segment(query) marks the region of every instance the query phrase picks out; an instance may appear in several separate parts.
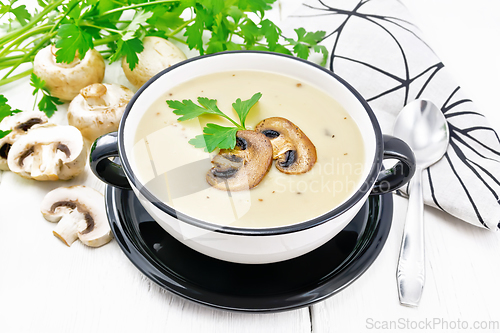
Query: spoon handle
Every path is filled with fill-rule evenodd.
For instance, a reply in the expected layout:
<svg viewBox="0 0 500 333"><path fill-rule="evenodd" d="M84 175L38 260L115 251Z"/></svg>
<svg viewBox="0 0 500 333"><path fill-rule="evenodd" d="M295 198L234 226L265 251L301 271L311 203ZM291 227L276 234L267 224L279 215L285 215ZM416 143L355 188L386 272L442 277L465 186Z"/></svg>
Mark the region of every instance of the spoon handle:
<svg viewBox="0 0 500 333"><path fill-rule="evenodd" d="M409 200L405 224L397 271L397 279L400 303L404 305L417 307L420 300L423 289L425 278L424 239L423 214L424 209L422 189L422 169L418 167L410 183Z"/></svg>

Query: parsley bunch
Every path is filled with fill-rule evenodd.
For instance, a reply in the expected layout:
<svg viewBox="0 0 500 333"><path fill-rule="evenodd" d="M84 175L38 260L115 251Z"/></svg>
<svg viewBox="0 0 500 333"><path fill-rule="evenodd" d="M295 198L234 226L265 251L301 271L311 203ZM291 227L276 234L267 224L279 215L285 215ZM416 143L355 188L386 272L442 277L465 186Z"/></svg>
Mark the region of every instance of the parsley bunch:
<svg viewBox="0 0 500 333"><path fill-rule="evenodd" d="M191 49L196 49L200 55L228 50L263 50L283 53L307 59L311 51L322 53L326 63L327 53L326 47L317 45L325 37L325 31L307 32L302 28L296 30L296 38L282 36L281 30L271 21L265 17L265 13L276 0L68 0L37 0L39 8L30 13L24 5L16 6L16 0L0 0L0 18L7 16L7 23L1 27L7 32L0 37L0 70L3 70L0 80L0 86L32 74L32 68L18 69L20 65L31 63L39 50L52 43L57 47L56 62L71 63L76 54L81 60L90 49L95 48L111 63L125 57L130 69L134 69L138 61L137 54L143 50L142 40L146 36L157 36L183 43ZM57 102L53 100L49 103L46 93L39 107L51 112ZM35 88L46 92L40 84L32 80L32 84Z"/></svg>
<svg viewBox="0 0 500 333"><path fill-rule="evenodd" d="M227 127L218 125L213 123L209 123L204 127L202 135L199 135L188 142L197 148L203 148L207 152L213 152L216 148L225 149L234 149L236 142L236 133L240 130L246 130L245 123L246 118L250 110L259 100L263 96L260 92L253 95L249 100L242 101L239 97L232 105L237 114L240 121L239 124L221 111L217 106L217 100L199 96L197 100L200 105L195 104L192 100L185 100L181 101L169 100L166 101L169 107L173 109L175 114L180 116L177 121L186 121L200 116L206 114L220 115L235 125L234 127Z"/></svg>

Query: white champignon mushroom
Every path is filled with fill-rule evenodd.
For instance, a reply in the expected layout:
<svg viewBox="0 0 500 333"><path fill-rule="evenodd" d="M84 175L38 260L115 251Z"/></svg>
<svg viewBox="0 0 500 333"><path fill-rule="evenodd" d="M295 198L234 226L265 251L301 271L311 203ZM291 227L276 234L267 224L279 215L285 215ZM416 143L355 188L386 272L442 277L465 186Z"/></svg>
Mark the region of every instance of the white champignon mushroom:
<svg viewBox="0 0 500 333"><path fill-rule="evenodd" d="M135 87L139 88L151 78L158 73L167 68L179 62L187 59L185 55L177 46L165 39L159 37L149 36L144 38L143 42L144 50L138 54L138 62L136 66L133 70L130 70L129 65L126 61L126 57L122 59L122 67L127 78Z"/></svg>
<svg viewBox="0 0 500 333"><path fill-rule="evenodd" d="M71 100L79 93L81 89L93 83L99 83L103 81L105 70L105 65L104 60L98 51L91 49L85 54L84 58L80 60L76 54L74 61L69 64L56 62L55 54L57 50L54 45L49 45L38 52L34 60L33 72L45 82L52 96L58 97L63 100Z"/></svg>
<svg viewBox="0 0 500 333"><path fill-rule="evenodd" d="M133 92L129 89L123 86L115 84L107 84L95 83L82 89L78 95L73 99L69 106L67 115L69 124L78 128L86 139L93 141L104 134L118 130L119 123L127 104L133 96Z"/></svg>
<svg viewBox="0 0 500 333"><path fill-rule="evenodd" d="M44 125L32 129L25 135L18 139L11 147L7 158L9 169L23 177L42 181L51 180L65 180L70 179L82 172L85 166L86 160L86 151L83 138L79 130L73 126L53 125Z"/></svg>
<svg viewBox="0 0 500 333"><path fill-rule="evenodd" d="M0 123L0 131L12 131L0 140L0 170L9 170L7 159L12 144L21 136L27 133L28 130L40 124L48 123L48 117L42 111L24 111L4 118Z"/></svg>
<svg viewBox="0 0 500 333"><path fill-rule="evenodd" d="M98 247L108 243L112 238L112 233L106 217L105 206L103 195L97 191L91 188L83 186L73 186L71 187L63 187L57 188L49 192L44 198L41 204L41 212L46 220L52 222L58 222L58 226L54 229L53 234L60 239L68 246L78 239L87 246Z"/></svg>

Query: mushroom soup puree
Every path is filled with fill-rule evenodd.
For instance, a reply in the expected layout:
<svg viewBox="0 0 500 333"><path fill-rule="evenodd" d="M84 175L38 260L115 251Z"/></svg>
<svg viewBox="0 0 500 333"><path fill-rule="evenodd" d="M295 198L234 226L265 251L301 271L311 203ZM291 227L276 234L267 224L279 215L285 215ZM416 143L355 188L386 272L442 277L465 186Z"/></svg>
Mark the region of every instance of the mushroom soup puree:
<svg viewBox="0 0 500 333"><path fill-rule="evenodd" d="M138 125L135 139L134 156L138 171L138 179L155 196L179 212L210 223L240 227L258 228L284 226L309 220L328 212L343 202L359 188L364 167L364 147L361 134L355 122L338 102L317 88L289 77L267 72L249 71L233 71L207 75L182 84L167 92L156 101L145 113ZM298 126L309 138L316 147L318 161L309 172L297 175L286 174L279 171L273 162L267 174L254 189L239 191L224 191L211 187L206 180L207 171L212 167L211 160L219 151L208 153L189 144L189 140L202 133L204 125L209 122L224 126L233 126L230 122L218 116L205 116L178 123L177 118L165 101L190 99L194 101L199 97L215 99L220 110L237 121L238 117L231 104L240 97L244 101L257 92L262 92L262 98L249 112L246 122L247 129L253 129L263 119L276 116L286 118Z"/></svg>

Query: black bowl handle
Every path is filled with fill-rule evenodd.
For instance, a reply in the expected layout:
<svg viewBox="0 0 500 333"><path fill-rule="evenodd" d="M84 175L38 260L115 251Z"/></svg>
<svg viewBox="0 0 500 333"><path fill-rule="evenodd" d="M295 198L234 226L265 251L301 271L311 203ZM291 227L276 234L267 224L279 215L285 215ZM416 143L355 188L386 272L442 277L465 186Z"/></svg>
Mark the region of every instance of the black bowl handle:
<svg viewBox="0 0 500 333"><path fill-rule="evenodd" d="M122 166L110 160L109 157L119 157L118 146L118 132L111 132L100 137L93 143L90 154L90 166L92 171L99 179L112 186L123 189L131 189L130 185L122 167Z"/></svg>
<svg viewBox="0 0 500 333"><path fill-rule="evenodd" d="M414 154L410 147L403 141L389 135L383 135L384 147L383 159L395 159L399 160L394 166L389 169L385 169L380 172L370 195L377 195L389 192L397 189L408 183L412 176L415 174L416 162Z"/></svg>

